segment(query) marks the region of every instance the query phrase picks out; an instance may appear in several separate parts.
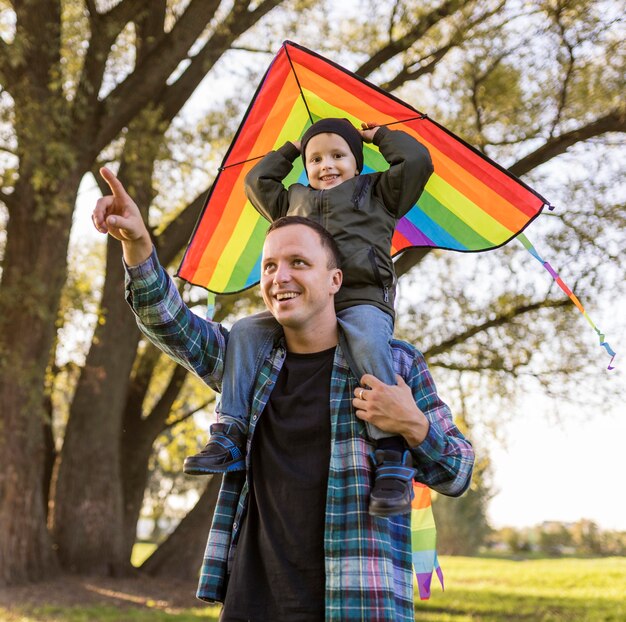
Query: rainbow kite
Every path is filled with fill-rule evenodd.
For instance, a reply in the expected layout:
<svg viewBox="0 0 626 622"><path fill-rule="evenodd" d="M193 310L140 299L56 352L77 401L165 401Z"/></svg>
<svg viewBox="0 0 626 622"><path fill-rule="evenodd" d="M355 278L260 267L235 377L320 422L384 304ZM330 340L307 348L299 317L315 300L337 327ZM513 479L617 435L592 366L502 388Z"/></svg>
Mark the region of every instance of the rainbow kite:
<svg viewBox="0 0 626 622"><path fill-rule="evenodd" d="M244 178L257 160L290 140L298 140L312 123L324 117L346 117L358 128L364 122L373 122L402 130L415 137L428 148L434 165L434 171L416 205L398 223L392 241L392 256L412 247L429 247L465 252L484 251L500 247L519 235L549 204L543 197L500 166L415 108L312 51L287 41L276 55L261 82L221 166L176 275L215 294L236 293L259 282L262 244L268 223L247 200L244 193ZM387 169L388 165L373 144L364 144L364 172ZM577 300L558 276L554 279L585 315L600 337L601 344L611 356L616 356ZM288 186L297 181L308 184L302 163L299 158L284 183ZM549 265L534 254L547 270Z"/></svg>

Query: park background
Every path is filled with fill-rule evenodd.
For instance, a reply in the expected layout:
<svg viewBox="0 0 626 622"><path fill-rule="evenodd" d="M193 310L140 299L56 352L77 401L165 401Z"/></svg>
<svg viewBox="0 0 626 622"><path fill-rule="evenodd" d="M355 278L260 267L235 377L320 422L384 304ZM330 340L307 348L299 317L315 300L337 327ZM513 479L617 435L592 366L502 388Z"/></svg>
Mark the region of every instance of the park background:
<svg viewBox="0 0 626 622"><path fill-rule="evenodd" d="M459 500L435 499L441 551L456 554L444 560L448 588L415 608L426 619L623 619L626 578L623 458L625 378L619 362L626 336L625 279L624 18L618 1L564 0L472 0L314 2L305 0L159 1L0 1L0 429L0 620L130 619L190 619L215 612L189 607L218 484L181 477L182 458L204 445L216 398L207 388L164 359L140 337L124 300L119 246L92 231L88 216L102 189L95 171L105 163L118 172L149 220L160 258L175 271L213 178L263 72L285 38L303 44L401 97L510 169L557 207L536 220L526 233L574 291L618 354L614 371L592 328L523 247L515 242L490 253L408 252L398 262L400 300L397 333L423 350L440 391L477 448L478 466L471 491ZM217 315L228 323L261 307L256 292L217 299ZM204 314L205 292L184 287L184 296Z"/></svg>

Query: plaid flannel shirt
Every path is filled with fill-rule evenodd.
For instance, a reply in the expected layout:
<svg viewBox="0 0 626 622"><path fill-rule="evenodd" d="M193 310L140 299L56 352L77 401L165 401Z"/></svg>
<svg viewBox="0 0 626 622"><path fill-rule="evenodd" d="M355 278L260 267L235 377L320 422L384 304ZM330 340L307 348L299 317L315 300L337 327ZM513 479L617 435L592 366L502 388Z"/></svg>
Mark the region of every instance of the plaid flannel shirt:
<svg viewBox="0 0 626 622"><path fill-rule="evenodd" d="M346 362L340 343L335 352L330 389L331 449L324 538L326 581L325 611L327 621L346 622L366 620L385 622L414 621L413 599L414 593L409 515L388 518L372 517L367 513L372 471L369 455L373 448L362 421L355 416L352 401L358 382ZM141 265L127 268L126 297L137 317L138 325L150 340L179 363L197 375L216 391L220 392L228 330L219 324L199 318L185 306L175 286L154 254ZM423 357L416 349L404 342L394 341L392 345L396 369L411 388L417 404L429 420L430 428L426 439L417 447L411 449L419 481L444 494L458 496L469 486L473 464L473 448L453 423L449 409L439 398ZM244 472L224 475L205 552L197 594L202 600L224 602L229 567L236 549L240 525L246 509L248 485ZM249 456L255 428L271 393L286 355L285 342L278 344L263 365L255 385L247 443Z"/></svg>

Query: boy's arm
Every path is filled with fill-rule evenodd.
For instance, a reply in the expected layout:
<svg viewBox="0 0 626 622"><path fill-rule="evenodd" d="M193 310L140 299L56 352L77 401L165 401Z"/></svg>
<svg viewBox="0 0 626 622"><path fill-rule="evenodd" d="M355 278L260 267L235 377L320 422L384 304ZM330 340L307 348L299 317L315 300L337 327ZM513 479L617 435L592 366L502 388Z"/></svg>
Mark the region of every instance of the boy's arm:
<svg viewBox="0 0 626 622"><path fill-rule="evenodd" d="M398 218L404 216L413 206L417 201L434 169L429 152L421 143L403 131L396 130L392 131L385 127L379 127L373 137L373 142L379 149L384 158L391 165L388 170L379 175L375 190L380 196L387 209Z"/></svg>
<svg viewBox="0 0 626 622"><path fill-rule="evenodd" d="M199 377L214 390L220 392L228 332L219 324L198 317L184 303L173 281L160 264L154 249L148 259L137 265L129 266L125 261L125 291L126 299L135 315L140 330L159 348L174 360Z"/></svg>
<svg viewBox="0 0 626 622"><path fill-rule="evenodd" d="M293 162L300 154L299 150L292 142L288 142L277 150L269 153L261 159L259 163L254 166L246 176L244 184L245 194L257 211L271 222L287 214L289 206L288 192L281 181L289 174L293 167Z"/></svg>

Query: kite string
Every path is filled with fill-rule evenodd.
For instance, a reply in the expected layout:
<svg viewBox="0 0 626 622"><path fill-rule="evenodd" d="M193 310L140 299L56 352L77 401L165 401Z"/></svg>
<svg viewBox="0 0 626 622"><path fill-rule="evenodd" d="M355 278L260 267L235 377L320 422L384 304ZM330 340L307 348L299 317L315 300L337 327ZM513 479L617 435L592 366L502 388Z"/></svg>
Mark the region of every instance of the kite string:
<svg viewBox="0 0 626 622"><path fill-rule="evenodd" d="M589 317L579 299L562 280L559 275L550 264L541 257L533 245L522 232L516 236L518 240L535 259L541 263L564 293L569 297L582 314L586 320L598 335L600 342L600 346L604 347L609 355L612 357L606 369L611 370L615 368L612 364L616 354L605 339L605 335L602 332Z"/></svg>
<svg viewBox="0 0 626 622"><path fill-rule="evenodd" d="M302 99L308 114L310 122L313 123L313 117L309 108L300 83L287 47L286 42L282 44L293 74L295 79Z"/></svg>

